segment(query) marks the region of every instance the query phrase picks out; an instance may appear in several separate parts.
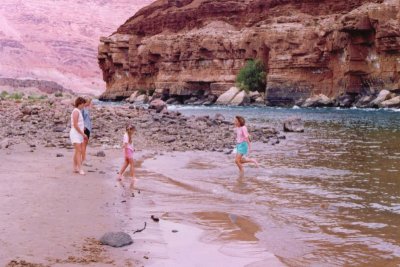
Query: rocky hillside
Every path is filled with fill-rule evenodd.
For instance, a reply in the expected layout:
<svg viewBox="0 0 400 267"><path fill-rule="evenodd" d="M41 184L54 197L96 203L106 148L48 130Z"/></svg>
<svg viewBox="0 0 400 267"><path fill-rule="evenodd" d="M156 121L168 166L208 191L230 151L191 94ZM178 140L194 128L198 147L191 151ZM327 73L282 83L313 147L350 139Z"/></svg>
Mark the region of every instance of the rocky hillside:
<svg viewBox="0 0 400 267"><path fill-rule="evenodd" d="M90 92L97 95L104 86L97 64L97 48L100 36L114 32L116 28L140 8L152 2L152 0L87 0L83 1L77 0L37 0L33 1L11 0L2 0L0 7L0 77L5 78L31 79L46 80L56 82L69 89L80 92Z"/></svg>
<svg viewBox="0 0 400 267"><path fill-rule="evenodd" d="M98 57L104 80L107 84L107 91L101 96L105 99L121 99L129 96L136 90L156 90L157 94L168 94L179 99L187 99L194 95L219 95L234 85L236 74L248 59L254 58L263 60L266 66L267 78L266 99L270 105L284 105L302 101L314 95L324 94L329 97L336 97L342 94L354 95L378 93L381 89L400 90L400 0L324 0L318 1L272 0L160 0L140 10L112 35L101 39Z"/></svg>

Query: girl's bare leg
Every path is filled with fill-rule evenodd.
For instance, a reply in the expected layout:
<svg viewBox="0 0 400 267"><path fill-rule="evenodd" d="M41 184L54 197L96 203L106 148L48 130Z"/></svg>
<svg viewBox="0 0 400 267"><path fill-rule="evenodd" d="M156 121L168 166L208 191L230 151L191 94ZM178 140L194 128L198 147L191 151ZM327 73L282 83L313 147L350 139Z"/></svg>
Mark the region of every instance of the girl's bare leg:
<svg viewBox="0 0 400 267"><path fill-rule="evenodd" d="M243 167L242 163L243 159L242 160L243 155L239 154L236 154L235 162L238 167L240 172L242 173L243 171Z"/></svg>
<svg viewBox="0 0 400 267"><path fill-rule="evenodd" d="M133 159L129 159L130 171L130 176L131 180L130 185L130 189L132 196L134 196L133 193L134 188L135 184L135 176L134 165L134 161Z"/></svg>
<svg viewBox="0 0 400 267"><path fill-rule="evenodd" d="M129 162L127 158L126 160L125 158L124 163L119 173L118 174L118 180L121 181L122 179L122 177L124 173L129 165Z"/></svg>
<svg viewBox="0 0 400 267"><path fill-rule="evenodd" d="M242 164L249 163L254 163L258 168L259 166L259 165L257 161L257 160L251 158L247 158L246 160L246 158L242 158L241 161Z"/></svg>

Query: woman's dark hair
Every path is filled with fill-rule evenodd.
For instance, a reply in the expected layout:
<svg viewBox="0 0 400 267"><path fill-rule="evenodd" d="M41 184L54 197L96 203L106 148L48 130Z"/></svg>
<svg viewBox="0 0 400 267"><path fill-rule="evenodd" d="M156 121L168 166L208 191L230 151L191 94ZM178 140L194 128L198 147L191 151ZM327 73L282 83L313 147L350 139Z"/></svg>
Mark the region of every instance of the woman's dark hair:
<svg viewBox="0 0 400 267"><path fill-rule="evenodd" d="M77 97L75 101L75 105L73 105L77 108L79 105L83 104L87 103L86 102L85 98L81 97Z"/></svg>
<svg viewBox="0 0 400 267"><path fill-rule="evenodd" d="M245 124L245 119L244 118L240 116L238 116L234 117L237 119L241 127L243 127Z"/></svg>

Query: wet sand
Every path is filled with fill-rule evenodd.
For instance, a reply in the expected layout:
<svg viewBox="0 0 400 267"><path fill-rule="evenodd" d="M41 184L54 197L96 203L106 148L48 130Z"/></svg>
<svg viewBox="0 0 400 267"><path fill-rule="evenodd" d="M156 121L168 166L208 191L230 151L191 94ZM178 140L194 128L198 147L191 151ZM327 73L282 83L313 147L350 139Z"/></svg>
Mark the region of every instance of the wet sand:
<svg viewBox="0 0 400 267"><path fill-rule="evenodd" d="M85 168L88 175L80 176L71 172L72 151L49 148L33 149L26 145L19 145L5 150L0 150L0 207L0 266L30 266L23 263L39 264L35 266L79 266L83 265L100 266L202 266L281 266L280 261L270 253L258 245L256 233L260 227L247 218L225 212L216 212L201 206L185 205L181 202L186 199L197 200L200 204L204 196L198 188L178 182L150 169L158 170L152 152L139 152L136 157L146 158L142 167L138 165L135 197L122 196L122 189L115 184L114 177L121 161L119 150L105 150L106 158L95 157L94 153L100 148L89 148L89 163L93 166ZM117 249L99 245L97 241L103 234L110 231L123 231L133 235L134 245ZM151 214L160 218L160 222L153 222L150 218ZM132 234L136 230L142 228L146 221L146 228L143 232ZM64 157L55 157L59 153L63 153Z"/></svg>

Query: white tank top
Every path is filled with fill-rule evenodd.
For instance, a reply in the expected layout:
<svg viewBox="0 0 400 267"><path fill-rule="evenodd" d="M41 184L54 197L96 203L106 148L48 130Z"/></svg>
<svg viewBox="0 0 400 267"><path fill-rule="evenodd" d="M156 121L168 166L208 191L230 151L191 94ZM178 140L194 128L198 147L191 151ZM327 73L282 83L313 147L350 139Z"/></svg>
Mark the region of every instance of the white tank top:
<svg viewBox="0 0 400 267"><path fill-rule="evenodd" d="M78 124L78 126L82 131L83 133L84 129L84 122L83 117L81 112L78 108L74 108L74 109L71 114L71 128L74 129L75 129L73 125L73 114L75 111L76 109L79 113Z"/></svg>

